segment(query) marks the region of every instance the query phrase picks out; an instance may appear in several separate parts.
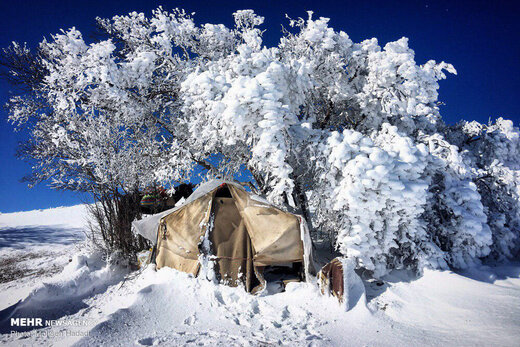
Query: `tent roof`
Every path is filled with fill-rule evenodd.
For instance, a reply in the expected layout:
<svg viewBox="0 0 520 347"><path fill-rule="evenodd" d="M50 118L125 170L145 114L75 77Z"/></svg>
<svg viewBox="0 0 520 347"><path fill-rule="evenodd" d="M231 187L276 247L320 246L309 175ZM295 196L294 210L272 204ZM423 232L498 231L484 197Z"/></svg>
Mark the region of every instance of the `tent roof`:
<svg viewBox="0 0 520 347"><path fill-rule="evenodd" d="M162 218L174 212L197 199L207 194L223 184L228 184L233 185L243 190L242 186L236 182L217 179L215 179L204 183L199 186L181 205L173 207L173 208L151 216L132 222L132 227L135 233L139 234L150 241L154 244L156 244L158 224ZM269 203L264 199L255 195L251 198L267 203Z"/></svg>

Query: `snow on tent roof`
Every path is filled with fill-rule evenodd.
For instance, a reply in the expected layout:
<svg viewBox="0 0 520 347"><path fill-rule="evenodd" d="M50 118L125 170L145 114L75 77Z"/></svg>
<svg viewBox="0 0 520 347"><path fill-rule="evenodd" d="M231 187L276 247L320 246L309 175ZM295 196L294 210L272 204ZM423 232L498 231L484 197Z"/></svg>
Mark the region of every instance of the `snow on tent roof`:
<svg viewBox="0 0 520 347"><path fill-rule="evenodd" d="M225 180L215 179L210 181L209 181L202 184L180 205L173 208L151 216L132 222L132 227L134 232L149 240L154 244L156 244L158 224L162 218L174 212L188 204L212 191L222 184L228 184L233 185L241 189L244 189L241 185L235 182ZM262 199L261 201L267 203L269 202L257 196L256 199Z"/></svg>

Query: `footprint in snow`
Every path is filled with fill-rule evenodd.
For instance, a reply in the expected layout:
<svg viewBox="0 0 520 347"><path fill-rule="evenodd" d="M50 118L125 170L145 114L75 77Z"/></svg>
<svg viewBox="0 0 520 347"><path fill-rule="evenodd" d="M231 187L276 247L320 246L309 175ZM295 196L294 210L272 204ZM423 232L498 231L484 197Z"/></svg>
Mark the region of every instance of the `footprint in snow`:
<svg viewBox="0 0 520 347"><path fill-rule="evenodd" d="M183 323L185 324L183 325L187 325L190 326L194 324L195 324L196 320L197 320L195 315L194 314L190 316L185 319Z"/></svg>
<svg viewBox="0 0 520 347"><path fill-rule="evenodd" d="M282 326L281 324L275 321L273 321L271 322L274 327L277 328L281 328Z"/></svg>
<svg viewBox="0 0 520 347"><path fill-rule="evenodd" d="M252 313L250 317L253 318L254 316L255 315L260 313L260 310L259 305L257 301L252 301L250 305L251 307L251 311Z"/></svg>
<svg viewBox="0 0 520 347"><path fill-rule="evenodd" d="M154 345L155 339L152 337L146 337L148 338L143 338L138 340L137 343L140 345L146 346L150 346Z"/></svg>
<svg viewBox="0 0 520 347"><path fill-rule="evenodd" d="M284 320L290 317L290 313L288 307L289 306L285 306L282 311L281 315L281 319Z"/></svg>
<svg viewBox="0 0 520 347"><path fill-rule="evenodd" d="M224 300L222 295L221 292L217 291L216 292L215 290L214 295L218 303L222 305L225 305L225 300Z"/></svg>

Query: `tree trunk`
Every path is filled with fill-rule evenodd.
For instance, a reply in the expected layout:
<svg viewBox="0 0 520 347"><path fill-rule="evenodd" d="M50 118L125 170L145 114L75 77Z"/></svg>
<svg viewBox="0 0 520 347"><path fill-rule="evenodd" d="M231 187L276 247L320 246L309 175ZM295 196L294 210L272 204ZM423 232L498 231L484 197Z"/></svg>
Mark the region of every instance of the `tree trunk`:
<svg viewBox="0 0 520 347"><path fill-rule="evenodd" d="M109 253L117 250L121 251L124 255L134 260L136 253L147 246L143 239L139 236L132 235L131 224L140 214L140 193L136 190L129 193L121 193L116 190L110 192L106 191L95 195L97 202L91 209L91 214L94 218L96 228L91 231L94 233L99 233L104 243L104 247Z"/></svg>
<svg viewBox="0 0 520 347"><path fill-rule="evenodd" d="M311 235L313 235L314 231L312 225L310 211L309 211L307 198L304 191L298 181L294 179L294 184L293 197L296 207L301 213L303 217L306 221Z"/></svg>

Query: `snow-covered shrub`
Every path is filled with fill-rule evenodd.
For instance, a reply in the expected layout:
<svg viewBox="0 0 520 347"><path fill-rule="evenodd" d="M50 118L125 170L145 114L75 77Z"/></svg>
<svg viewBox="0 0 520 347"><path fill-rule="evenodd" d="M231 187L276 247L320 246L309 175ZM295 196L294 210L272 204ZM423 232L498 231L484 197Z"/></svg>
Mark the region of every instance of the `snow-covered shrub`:
<svg viewBox="0 0 520 347"><path fill-rule="evenodd" d="M355 131L332 132L320 147L321 156L316 159L317 165L323 168L318 176L313 196L314 202L326 203L318 207L318 217L333 222L330 227L337 228L337 240L339 249L345 256L357 258L360 266L373 271L376 276L384 275L391 268L418 268L428 264L429 249L422 244L428 241L426 228L420 217L424 210L427 196L428 178L423 175L427 161L427 151L424 145L415 146L410 138L399 134L396 127L385 124L380 132L375 135L373 140Z"/></svg>
<svg viewBox="0 0 520 347"><path fill-rule="evenodd" d="M427 207L424 218L428 226L431 239L439 248L443 255L443 261L439 265L444 268L448 266L459 268L465 268L474 263L477 259L488 255L490 251L491 235L479 192L472 179L471 169L465 164L457 147L449 143L439 134L425 136L421 140L427 144L431 155L427 169L427 174L431 179Z"/></svg>
<svg viewBox="0 0 520 347"><path fill-rule="evenodd" d="M463 122L450 129L450 137L461 149L462 155L470 167L475 183L482 198L482 202L489 226L492 232L493 241L490 256L494 259L500 259L517 256L520 248L520 134L519 128L513 126L512 121L499 118L494 122L486 125L475 122Z"/></svg>

